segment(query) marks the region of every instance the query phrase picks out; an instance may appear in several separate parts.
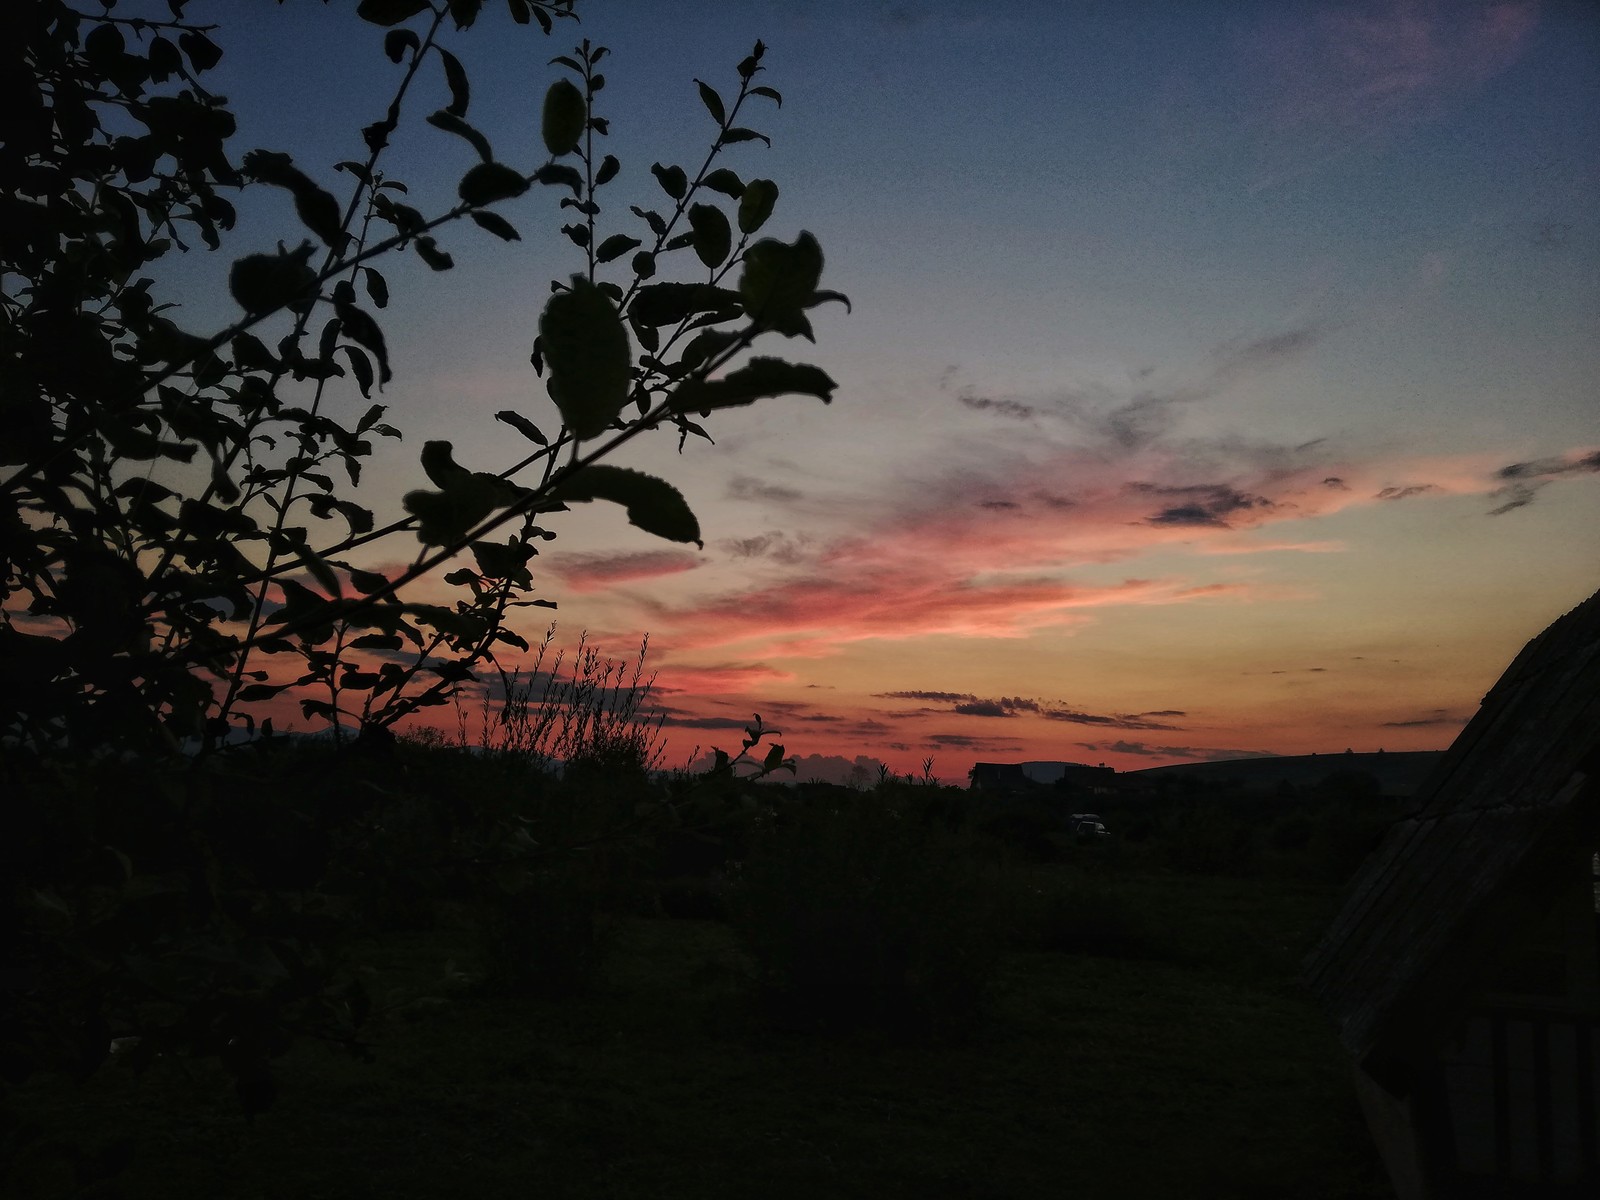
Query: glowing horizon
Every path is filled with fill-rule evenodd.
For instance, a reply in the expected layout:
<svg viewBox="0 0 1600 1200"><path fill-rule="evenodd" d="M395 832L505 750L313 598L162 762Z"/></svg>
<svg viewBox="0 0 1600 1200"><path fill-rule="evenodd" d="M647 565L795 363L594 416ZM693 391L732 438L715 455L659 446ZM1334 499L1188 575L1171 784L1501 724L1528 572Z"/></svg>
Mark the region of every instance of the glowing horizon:
<svg viewBox="0 0 1600 1200"><path fill-rule="evenodd" d="M659 473L683 490L705 531L704 552L649 539L612 511L569 513L533 565L569 646L582 630L612 658L629 659L646 633L675 759L697 742L730 748L753 712L782 729L789 753L881 762L958 781L974 761L1099 761L1123 769L1244 754L1445 747L1522 644L1600 586L1600 217L1591 200L1600 181L1600 14L1562 4L1401 2L1124 7L1115 20L1041 6L712 4L681 12L599 1L548 40L479 29L451 44L473 75L473 118L498 147L531 147L547 59L581 36L612 47L604 103L624 170L617 187L652 196L651 161L689 161L706 132L692 79L720 80L759 36L784 106L759 117L774 146L741 145L729 165L780 185L773 234L815 231L828 258L823 282L855 303L818 309L817 344L787 347L840 381L834 405L793 397L715 415L712 445L635 444L620 461ZM446 437L475 468L503 465L510 435L491 415L505 407L554 420L527 353L548 280L577 269L551 196L531 194L507 207L527 240L508 246L466 229L449 233L458 269L437 277L407 259L389 271L395 299L382 316L397 377L383 397L406 442L384 445L361 495L383 505L416 483L421 442ZM318 5L245 14L217 34L244 144L280 148L326 179L385 83L380 33ZM448 192L471 150L423 127L396 144L415 192ZM408 559L415 542L374 546L367 568ZM284 88L342 119L320 122L281 101ZM531 609L516 628L537 642L551 613ZM235 253L282 233L242 224Z"/></svg>

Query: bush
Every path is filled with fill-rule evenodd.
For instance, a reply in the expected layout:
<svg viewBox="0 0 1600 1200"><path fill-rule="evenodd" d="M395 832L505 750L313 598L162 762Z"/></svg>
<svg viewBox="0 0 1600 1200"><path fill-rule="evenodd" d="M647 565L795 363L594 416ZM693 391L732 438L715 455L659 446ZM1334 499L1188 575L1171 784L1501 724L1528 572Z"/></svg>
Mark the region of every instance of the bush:
<svg viewBox="0 0 1600 1200"><path fill-rule="evenodd" d="M998 970L997 945L1003 921L994 866L975 852L974 843L915 819L891 802L872 796L792 808L782 813L739 872L731 919L758 965L764 999L778 1023L789 1028L878 1029L917 1037L958 1038L971 1033L981 1018Z"/></svg>
<svg viewBox="0 0 1600 1200"><path fill-rule="evenodd" d="M1062 814L1041 806L1019 802L1008 802L1000 810L983 816L977 823L977 830L1000 842L1030 861L1038 863L1060 862L1065 856L1065 848L1075 840Z"/></svg>
<svg viewBox="0 0 1600 1200"><path fill-rule="evenodd" d="M528 872L482 903L480 933L480 965L485 985L492 991L544 998L563 998L584 993L592 987L605 954L606 939L598 917L600 892L577 872L567 867Z"/></svg>
<svg viewBox="0 0 1600 1200"><path fill-rule="evenodd" d="M1061 885L1028 887L1019 899L1014 928L1015 943L1025 949L1126 959L1164 959L1174 957L1173 948L1125 894L1101 881L1077 877Z"/></svg>
<svg viewBox="0 0 1600 1200"><path fill-rule="evenodd" d="M1161 835L1162 851L1170 868L1184 873L1241 877L1255 874L1259 866L1253 828L1220 803L1199 803L1176 812L1169 820Z"/></svg>

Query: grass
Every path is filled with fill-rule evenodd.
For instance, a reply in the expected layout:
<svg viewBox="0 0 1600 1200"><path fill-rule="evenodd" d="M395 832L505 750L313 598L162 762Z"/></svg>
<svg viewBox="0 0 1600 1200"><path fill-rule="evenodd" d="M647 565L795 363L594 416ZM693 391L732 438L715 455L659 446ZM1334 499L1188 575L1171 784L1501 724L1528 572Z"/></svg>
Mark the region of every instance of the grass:
<svg viewBox="0 0 1600 1200"><path fill-rule="evenodd" d="M1335 909L1336 887L1119 871L1113 903L1151 952L1112 956L1033 949L1007 950L994 1009L976 1037L960 1045L918 1046L877 1033L775 1033L753 1002L752 966L728 926L708 921L607 917L611 949L593 993L579 1001L513 997L449 981L445 964L470 956L467 933L451 926L383 938L362 950L378 996L398 987L443 997L386 1016L371 1065L302 1044L283 1065L280 1103L252 1122L244 1120L221 1073L163 1059L143 1078L112 1068L83 1086L31 1083L19 1098L55 1144L30 1148L16 1180L40 1194L66 1194L66 1161L129 1147L134 1155L109 1194L130 1197L685 1197L1296 1197L1335 1200L1388 1196L1331 1030L1292 982L1301 953ZM1085 887L1071 867L1018 868L1036 892Z"/></svg>

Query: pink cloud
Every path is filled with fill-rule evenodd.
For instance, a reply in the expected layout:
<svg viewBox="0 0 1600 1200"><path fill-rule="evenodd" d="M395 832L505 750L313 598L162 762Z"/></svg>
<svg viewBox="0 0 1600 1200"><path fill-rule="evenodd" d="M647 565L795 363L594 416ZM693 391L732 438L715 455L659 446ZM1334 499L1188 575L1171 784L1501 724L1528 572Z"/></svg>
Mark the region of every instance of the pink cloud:
<svg viewBox="0 0 1600 1200"><path fill-rule="evenodd" d="M749 693L769 685L793 682L794 674L760 664L725 664L705 666L678 665L669 663L658 670L655 692L664 695L679 695L705 696Z"/></svg>
<svg viewBox="0 0 1600 1200"><path fill-rule="evenodd" d="M657 632L675 652L752 642L764 654L815 657L854 642L924 637L1019 638L1041 629L1070 630L1091 620L1097 608L1135 604L1178 604L1216 598L1244 600L1286 594L1259 583L1171 573L1088 584L1070 577L1084 567L1130 560L1153 550L1180 549L1204 558L1275 552L1337 552L1342 544L1310 538L1259 536L1268 527L1396 501L1422 505L1453 496L1490 494L1503 483L1498 459L1485 455L1356 459L1319 442L1291 448L1237 442L1150 444L1117 454L1071 446L1037 448L1032 458L990 450L986 461L892 482L881 499L852 507L880 515L864 530L814 542L783 561L761 560L749 586L682 599L643 600L638 622Z"/></svg>
<svg viewBox="0 0 1600 1200"><path fill-rule="evenodd" d="M701 557L686 551L659 550L617 554L562 553L541 560L548 571L560 578L565 589L576 593L589 593L619 584L664 577L694 570L701 565Z"/></svg>
<svg viewBox="0 0 1600 1200"><path fill-rule="evenodd" d="M1049 579L964 579L959 571L911 573L903 562L891 569L832 570L822 577L790 578L748 589L697 599L683 606L654 602L648 606L650 624L674 650L695 649L759 640L769 653L811 657L830 654L845 644L869 640L894 640L937 635L997 638L1020 638L1039 628L1069 628L1086 622L1088 609L1113 604L1165 604L1246 593L1245 585L1219 584L1196 588L1177 581L1131 580L1112 586L1086 587ZM885 545L885 559L895 560L895 547Z"/></svg>

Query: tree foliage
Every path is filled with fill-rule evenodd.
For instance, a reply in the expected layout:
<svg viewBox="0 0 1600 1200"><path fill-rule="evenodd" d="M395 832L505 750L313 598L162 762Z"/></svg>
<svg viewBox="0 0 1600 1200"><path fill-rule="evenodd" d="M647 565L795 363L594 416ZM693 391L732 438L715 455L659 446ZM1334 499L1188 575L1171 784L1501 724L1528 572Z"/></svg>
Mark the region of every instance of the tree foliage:
<svg viewBox="0 0 1600 1200"><path fill-rule="evenodd" d="M333 984L309 917L283 898L338 847L338 807L296 797L228 803L240 764L200 768L179 753L273 732L268 707L295 698L303 718L375 737L529 647L510 622L522 607L554 605L537 593L529 565L570 503L615 502L642 531L698 545L700 524L669 482L600 461L643 434L709 437L694 416L791 392L829 400L835 384L818 368L745 353L771 335L812 337L808 310L839 295L819 290L822 256L814 237L763 238L779 189L721 165L725 150L766 136L740 123L780 94L757 83L766 50L759 41L722 92L695 81L711 125L699 168L653 164L662 202L619 212L606 191L624 168L605 148L603 47L586 41L550 61L555 77L529 106L546 158L511 162L471 122L471 81L447 42L495 19L549 33L575 14L570 0L360 0L397 82L337 164L299 164L281 150L237 148L234 112L205 82L223 56L225 8L190 0L100 0L91 6L39 0L0 6L0 276L0 748L9 782L27 789L7 838L32 956L6 1024L6 1074L68 1060L92 1070L110 1037L134 1033L224 1055L252 1106L271 1098L263 1064L296 1028L356 1028L365 1001ZM398 363L381 321L390 297L384 262L410 253L435 272L454 268L450 245L474 237L520 241L504 204L531 191L555 199L578 270L553 284L530 356L552 403L495 414L527 443L513 462L462 464L448 440L421 447L422 476L398 513L373 512L358 490L377 439L401 437L380 395ZM211 324L163 287L162 259L196 248L228 256L240 205L286 192L298 223L274 249L238 253L224 269L236 311ZM475 151L451 196L428 206L397 177L388 147L400 123L418 119ZM406 568L381 573L364 564L384 538L408 538L417 555ZM263 860L255 821L314 848ZM417 113L416 80L442 77L451 101L437 112ZM411 585L443 567L452 602L419 602ZM107 800L105 773L128 775L136 800Z"/></svg>

